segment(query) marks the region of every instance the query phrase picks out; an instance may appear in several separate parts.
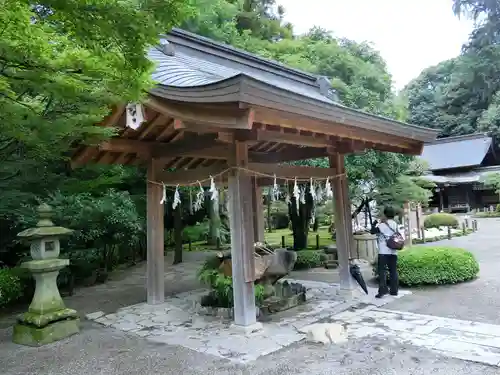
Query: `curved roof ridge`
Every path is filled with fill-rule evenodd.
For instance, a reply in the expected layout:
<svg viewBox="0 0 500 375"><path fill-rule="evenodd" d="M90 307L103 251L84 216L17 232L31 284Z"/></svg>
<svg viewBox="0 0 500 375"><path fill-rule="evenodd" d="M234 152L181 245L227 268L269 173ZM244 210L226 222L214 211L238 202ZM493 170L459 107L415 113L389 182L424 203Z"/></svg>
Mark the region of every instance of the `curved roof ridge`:
<svg viewBox="0 0 500 375"><path fill-rule="evenodd" d="M312 86L319 87L317 83L318 75L308 73L298 69L290 67L274 60L258 56L242 49L236 48L226 44L177 28L173 28L166 36L175 44L182 44L190 48L203 46L209 48L203 52L207 53L212 53L217 52L239 58L243 60L238 62L254 67L256 66L248 63L257 64L261 69L268 68L272 73L282 75L289 79L294 79L302 83L308 84Z"/></svg>
<svg viewBox="0 0 500 375"><path fill-rule="evenodd" d="M430 143L429 144L429 145L434 144L439 144L469 140L484 138L492 138L486 133L471 133L473 134L460 135L438 138L434 141Z"/></svg>

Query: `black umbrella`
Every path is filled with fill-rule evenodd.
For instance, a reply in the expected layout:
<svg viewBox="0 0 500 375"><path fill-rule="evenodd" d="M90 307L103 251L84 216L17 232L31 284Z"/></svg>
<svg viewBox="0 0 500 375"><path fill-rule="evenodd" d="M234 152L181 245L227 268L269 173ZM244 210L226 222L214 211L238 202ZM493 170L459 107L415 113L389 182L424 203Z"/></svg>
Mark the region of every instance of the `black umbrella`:
<svg viewBox="0 0 500 375"><path fill-rule="evenodd" d="M361 273L361 271L359 265L355 264L351 264L350 267L350 272L352 276L357 282L367 295L368 295L368 291L365 280L364 279Z"/></svg>

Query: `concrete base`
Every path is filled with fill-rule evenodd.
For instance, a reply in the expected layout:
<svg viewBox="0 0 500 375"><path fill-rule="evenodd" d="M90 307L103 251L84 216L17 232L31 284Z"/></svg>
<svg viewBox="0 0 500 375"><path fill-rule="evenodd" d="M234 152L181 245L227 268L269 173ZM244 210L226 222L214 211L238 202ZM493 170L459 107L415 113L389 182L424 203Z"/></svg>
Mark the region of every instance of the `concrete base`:
<svg viewBox="0 0 500 375"><path fill-rule="evenodd" d="M18 323L14 326L13 335L13 342L17 344L36 347L48 344L65 338L73 335L79 332L79 327L80 319L71 319L69 320L64 320L48 324L48 325L42 328Z"/></svg>
<svg viewBox="0 0 500 375"><path fill-rule="evenodd" d="M258 322L248 326L244 326L235 324L230 325L230 330L234 332L234 333L246 335L253 333L260 332L263 328L263 327L262 323Z"/></svg>

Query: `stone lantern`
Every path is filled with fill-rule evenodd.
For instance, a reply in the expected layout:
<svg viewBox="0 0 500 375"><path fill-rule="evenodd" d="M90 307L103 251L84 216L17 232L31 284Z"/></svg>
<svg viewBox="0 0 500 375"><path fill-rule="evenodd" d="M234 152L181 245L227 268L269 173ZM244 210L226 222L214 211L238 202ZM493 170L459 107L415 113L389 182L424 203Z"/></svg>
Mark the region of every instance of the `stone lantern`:
<svg viewBox="0 0 500 375"><path fill-rule="evenodd" d="M59 238L71 234L72 230L66 228L54 226L51 220L52 210L50 206L43 204L38 207L39 220L36 227L19 232L18 237L29 243L32 260L22 264L21 267L29 270L35 279L36 287L32 301L27 312L19 316L13 332L13 342L29 346L41 346L64 338L79 332L79 314L74 310L66 308L60 295L57 284L57 278L60 270L69 265L69 259L59 259L60 247Z"/></svg>

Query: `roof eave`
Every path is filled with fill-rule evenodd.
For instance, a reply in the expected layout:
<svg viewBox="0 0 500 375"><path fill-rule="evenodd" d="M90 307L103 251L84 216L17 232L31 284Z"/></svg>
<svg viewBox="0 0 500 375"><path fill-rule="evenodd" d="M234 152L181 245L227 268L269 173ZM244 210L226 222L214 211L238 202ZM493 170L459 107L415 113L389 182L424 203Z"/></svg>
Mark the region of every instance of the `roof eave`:
<svg viewBox="0 0 500 375"><path fill-rule="evenodd" d="M221 103L238 102L270 108L283 111L349 126L355 123L358 128L392 135L424 143L434 140L438 134L436 130L410 125L397 121L356 110L331 102L326 97L324 101L317 100L270 85L243 74L239 75L207 85L192 87L173 87L160 85L151 90L152 94L171 100L198 103Z"/></svg>

